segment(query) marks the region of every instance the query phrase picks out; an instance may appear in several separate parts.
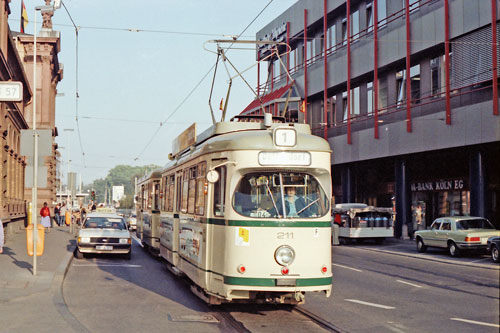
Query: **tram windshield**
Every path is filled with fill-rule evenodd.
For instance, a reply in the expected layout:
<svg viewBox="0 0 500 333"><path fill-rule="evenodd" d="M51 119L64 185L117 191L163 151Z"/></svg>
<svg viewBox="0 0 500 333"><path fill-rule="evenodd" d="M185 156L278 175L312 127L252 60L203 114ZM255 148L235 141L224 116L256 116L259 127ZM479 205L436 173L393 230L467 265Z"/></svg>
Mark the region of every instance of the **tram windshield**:
<svg viewBox="0 0 500 333"><path fill-rule="evenodd" d="M286 218L314 218L323 216L329 212L329 200L315 177L304 173L278 172L260 172L246 174L237 186L233 198L233 206L236 212L245 216L259 218L265 217Z"/></svg>

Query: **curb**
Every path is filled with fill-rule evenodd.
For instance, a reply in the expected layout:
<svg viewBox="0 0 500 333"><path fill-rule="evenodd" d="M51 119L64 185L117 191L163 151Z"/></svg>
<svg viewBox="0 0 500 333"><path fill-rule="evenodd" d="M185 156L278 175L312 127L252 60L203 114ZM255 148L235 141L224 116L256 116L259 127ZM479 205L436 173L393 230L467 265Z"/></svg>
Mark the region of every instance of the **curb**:
<svg viewBox="0 0 500 333"><path fill-rule="evenodd" d="M485 269L494 270L500 270L500 265L498 266L474 263L464 262L459 262L451 260L443 259L432 257L428 257L424 255L400 252L385 250L371 248L357 247L359 249L372 251L401 256L410 257L417 259L432 261L438 262L455 265L466 266Z"/></svg>
<svg viewBox="0 0 500 333"><path fill-rule="evenodd" d="M74 247L72 247L70 252L64 257L62 262L55 271L53 280L51 288L53 295L53 303L56 308L58 312L66 323L76 332L90 332L84 325L79 322L69 309L65 301L63 293L63 286L64 280L73 260L74 256L73 255Z"/></svg>

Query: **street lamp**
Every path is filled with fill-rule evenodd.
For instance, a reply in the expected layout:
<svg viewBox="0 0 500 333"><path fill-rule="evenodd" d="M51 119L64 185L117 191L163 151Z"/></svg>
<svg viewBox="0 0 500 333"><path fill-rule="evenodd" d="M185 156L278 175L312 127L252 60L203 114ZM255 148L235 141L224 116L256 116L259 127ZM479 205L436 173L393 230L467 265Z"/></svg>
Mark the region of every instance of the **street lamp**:
<svg viewBox="0 0 500 333"><path fill-rule="evenodd" d="M60 7L60 0L55 0L54 6L47 5L45 6L36 6L34 14L34 45L33 68L33 105L32 118L34 137L33 176L32 201L33 202L32 209L32 218L34 230L33 231L33 275L37 275L37 245L38 227L37 220L38 216L37 211L37 191L38 151L38 135L36 131L36 110L37 102L36 104L37 88L37 76L36 78L37 70L37 37L36 12L39 11L42 13L47 12L51 12Z"/></svg>

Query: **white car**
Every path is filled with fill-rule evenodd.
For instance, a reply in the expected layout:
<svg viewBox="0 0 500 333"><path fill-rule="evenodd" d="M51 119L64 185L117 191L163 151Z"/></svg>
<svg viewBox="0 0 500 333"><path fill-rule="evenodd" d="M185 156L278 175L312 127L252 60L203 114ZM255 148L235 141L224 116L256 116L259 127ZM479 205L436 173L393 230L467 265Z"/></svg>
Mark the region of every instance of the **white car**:
<svg viewBox="0 0 500 333"><path fill-rule="evenodd" d="M116 214L108 213L101 213L97 212L88 214L79 232L77 240L77 247L75 250L75 257L79 259L83 258L84 254L101 254L105 253L120 254L124 255L127 259L131 259L131 237L123 217Z"/></svg>

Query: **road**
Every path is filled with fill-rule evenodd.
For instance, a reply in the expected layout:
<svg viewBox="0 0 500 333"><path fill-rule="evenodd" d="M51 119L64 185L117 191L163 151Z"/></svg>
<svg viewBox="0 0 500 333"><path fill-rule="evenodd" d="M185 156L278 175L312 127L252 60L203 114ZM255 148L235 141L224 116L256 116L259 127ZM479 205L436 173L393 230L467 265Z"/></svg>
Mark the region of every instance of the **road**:
<svg viewBox="0 0 500 333"><path fill-rule="evenodd" d="M391 253L391 246L373 246L369 244L333 247L334 292L330 298L325 298L323 294L308 294L303 308L328 321L343 331L358 332L499 332L499 268L490 264L471 266L462 264L483 259L476 257L452 259L441 253L431 251L423 257L416 257ZM75 320L79 322L83 331L87 330L91 332L153 330L184 332L233 332L271 332L294 331L321 332L325 330L287 307L265 306L237 306L209 307L192 294L186 281L175 277L166 270L164 263L148 254L135 242L131 261L104 255L73 261L65 280L63 290L65 301ZM427 260L441 257L442 261Z"/></svg>

